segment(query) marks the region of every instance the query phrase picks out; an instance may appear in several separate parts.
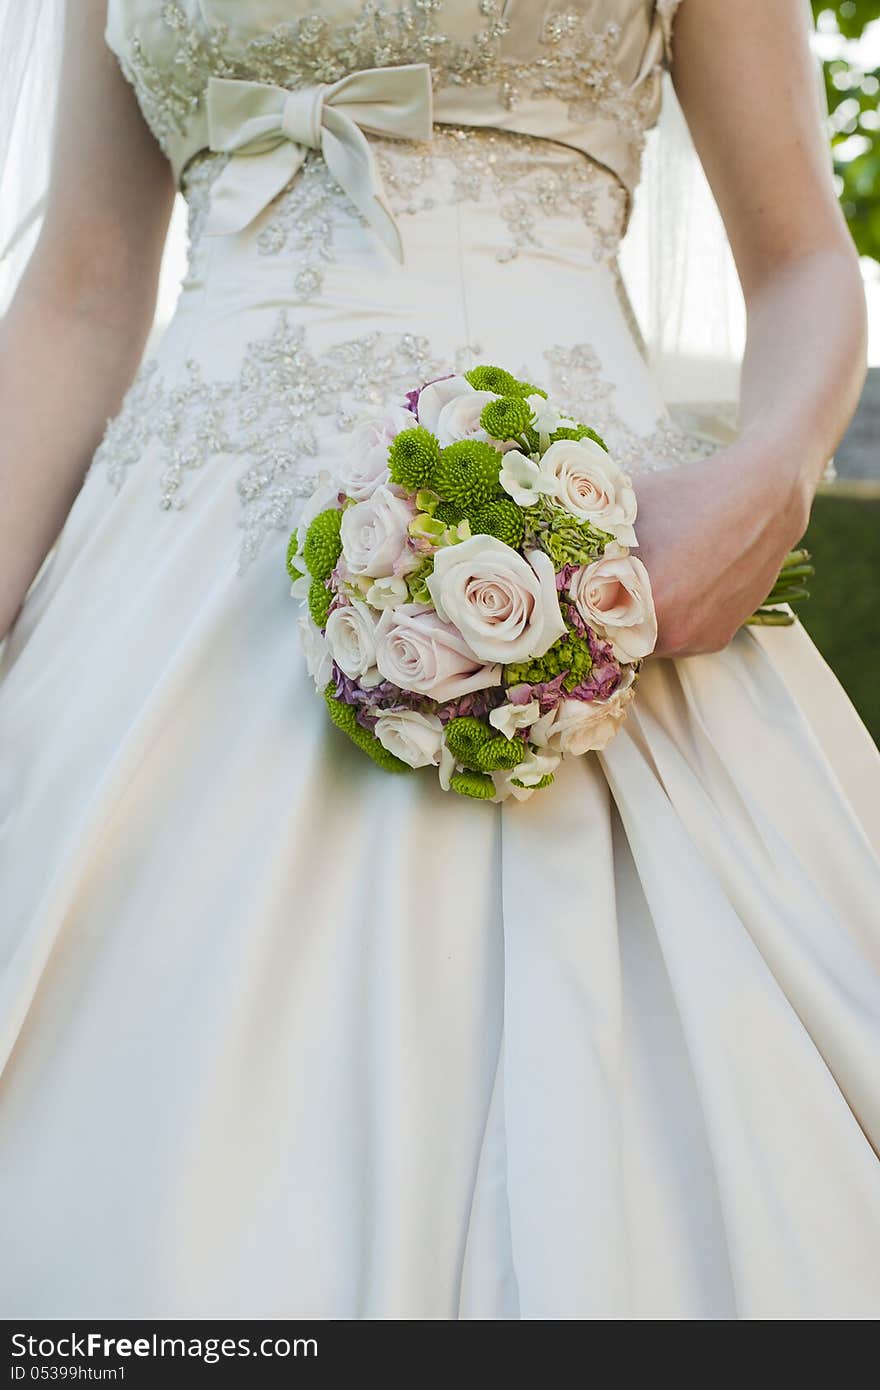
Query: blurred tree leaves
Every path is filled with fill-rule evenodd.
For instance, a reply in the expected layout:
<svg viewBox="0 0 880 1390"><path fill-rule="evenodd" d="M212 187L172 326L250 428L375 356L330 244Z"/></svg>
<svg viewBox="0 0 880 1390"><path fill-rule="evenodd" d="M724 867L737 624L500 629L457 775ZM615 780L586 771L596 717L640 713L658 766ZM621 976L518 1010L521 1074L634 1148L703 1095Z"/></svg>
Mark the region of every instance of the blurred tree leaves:
<svg viewBox="0 0 880 1390"><path fill-rule="evenodd" d="M880 68L868 69L860 67L845 56L824 62L824 78L831 124L836 173L840 182L841 204L860 254L880 260L880 79ZM876 0L837 0L836 4L824 0L811 0L814 16L825 32L836 29L844 40L858 40L868 24L880 18L880 2Z"/></svg>

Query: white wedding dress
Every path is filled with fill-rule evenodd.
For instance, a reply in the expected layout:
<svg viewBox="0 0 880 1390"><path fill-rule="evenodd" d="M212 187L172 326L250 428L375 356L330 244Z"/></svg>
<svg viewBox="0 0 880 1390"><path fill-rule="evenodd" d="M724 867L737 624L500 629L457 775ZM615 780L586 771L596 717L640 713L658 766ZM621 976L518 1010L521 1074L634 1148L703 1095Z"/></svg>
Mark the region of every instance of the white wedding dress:
<svg viewBox="0 0 880 1390"><path fill-rule="evenodd" d="M880 760L850 704L803 630L741 631L721 654L647 662L631 714L607 751L564 764L550 793L496 807L444 794L430 775L386 776L333 729L305 671L284 564L287 533L316 474L335 460L354 418L421 379L480 361L498 362L545 386L603 434L628 469L672 467L695 448L668 420L639 350L614 261L668 49L674 1L530 0L332 0L317 12L294 0L110 0L107 35L191 202L191 260L176 316L109 429L54 552L5 645L0 686L0 1311L5 1318L132 1317L456 1319L870 1319L880 1314L880 865L869 840L878 838ZM403 247L402 266L331 176L319 151L243 230L206 235L214 186L239 155L208 151L204 97L212 75L301 90L357 70L425 61L434 69L434 141L368 136Z"/></svg>

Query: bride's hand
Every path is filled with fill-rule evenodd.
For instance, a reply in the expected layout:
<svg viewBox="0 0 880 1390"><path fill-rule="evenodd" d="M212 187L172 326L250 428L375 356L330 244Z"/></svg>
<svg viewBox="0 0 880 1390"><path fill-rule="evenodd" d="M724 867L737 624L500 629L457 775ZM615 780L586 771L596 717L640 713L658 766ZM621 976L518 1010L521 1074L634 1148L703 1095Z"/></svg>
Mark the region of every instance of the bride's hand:
<svg viewBox="0 0 880 1390"><path fill-rule="evenodd" d="M658 639L654 655L679 656L717 651L724 647L771 590L784 558L806 530L811 496L795 465L737 442L705 460L666 471L637 473L633 480L638 502L636 555L645 563L651 580L658 620Z"/></svg>

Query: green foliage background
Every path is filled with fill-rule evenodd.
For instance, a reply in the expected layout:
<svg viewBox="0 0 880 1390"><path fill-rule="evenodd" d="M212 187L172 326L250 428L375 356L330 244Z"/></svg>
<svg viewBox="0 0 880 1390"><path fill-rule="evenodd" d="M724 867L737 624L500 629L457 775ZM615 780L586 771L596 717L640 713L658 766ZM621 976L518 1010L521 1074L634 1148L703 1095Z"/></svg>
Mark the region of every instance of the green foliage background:
<svg viewBox="0 0 880 1390"><path fill-rule="evenodd" d="M835 168L842 185L840 194L843 210L860 254L880 261L880 100L880 68L865 69L842 57L824 63L825 86L833 134L832 143L835 154ZM842 0L829 4L827 0L812 0L813 13L818 25L821 16L824 29L833 19L843 39L858 39L870 22L880 18L880 0Z"/></svg>

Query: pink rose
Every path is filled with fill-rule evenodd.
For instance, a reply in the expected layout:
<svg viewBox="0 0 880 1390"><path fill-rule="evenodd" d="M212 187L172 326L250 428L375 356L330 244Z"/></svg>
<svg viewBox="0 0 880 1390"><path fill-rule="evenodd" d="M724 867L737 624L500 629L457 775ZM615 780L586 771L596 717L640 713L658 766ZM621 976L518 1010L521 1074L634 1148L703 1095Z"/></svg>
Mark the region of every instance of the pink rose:
<svg viewBox="0 0 880 1390"><path fill-rule="evenodd" d="M440 702L453 700L472 691L498 685L501 679L501 665L480 663L455 627L441 620L432 609L416 604L406 604L383 612L376 629L376 663L382 676L402 689L425 695Z"/></svg>
<svg viewBox="0 0 880 1390"><path fill-rule="evenodd" d="M543 655L566 631L560 609L552 560L538 550L524 557L496 537L480 534L437 551L433 571L425 582L438 614L455 625L481 660L512 663Z"/></svg>
<svg viewBox="0 0 880 1390"><path fill-rule="evenodd" d="M366 500L381 485L388 481L388 453L390 444L400 431L416 427L416 417L409 410L394 406L384 416L362 420L353 428L346 457L339 474L339 485L341 490L356 501Z"/></svg>
<svg viewBox="0 0 880 1390"><path fill-rule="evenodd" d="M341 523L342 553L351 575L367 575L372 578L386 577L399 572L396 566L408 549L407 545L409 524L414 514L412 506L385 485L379 485L368 499L345 508Z"/></svg>
<svg viewBox="0 0 880 1390"><path fill-rule="evenodd" d="M617 660L632 663L653 651L657 638L657 622L649 577L643 562L610 544L602 558L575 571L569 582L569 592L583 621L608 639Z"/></svg>

